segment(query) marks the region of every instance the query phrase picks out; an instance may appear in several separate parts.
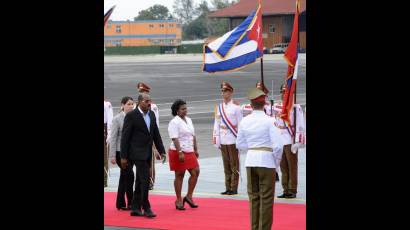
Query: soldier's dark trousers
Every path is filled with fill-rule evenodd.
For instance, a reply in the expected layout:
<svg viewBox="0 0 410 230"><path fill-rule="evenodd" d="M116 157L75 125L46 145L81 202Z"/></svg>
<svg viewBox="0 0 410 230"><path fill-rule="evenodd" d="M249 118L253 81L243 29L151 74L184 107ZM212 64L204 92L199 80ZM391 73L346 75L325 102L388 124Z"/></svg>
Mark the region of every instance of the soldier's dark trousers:
<svg viewBox="0 0 410 230"><path fill-rule="evenodd" d="M247 190L249 198L250 206L251 228L253 230L271 230L273 219L273 203L274 199L272 195L274 193L275 185L274 180L271 179L275 177L275 168L255 167L247 167Z"/></svg>
<svg viewBox="0 0 410 230"><path fill-rule="evenodd" d="M290 145L285 145L283 149L283 153L280 165L280 167L282 175L281 181L283 189L283 193L288 194L296 194L297 192L298 167L298 155L297 153L295 154L291 152L291 145L289 144Z"/></svg>
<svg viewBox="0 0 410 230"><path fill-rule="evenodd" d="M235 144L231 144L233 145L221 145L222 156L224 168L226 190L237 192L239 180L239 160L238 151Z"/></svg>

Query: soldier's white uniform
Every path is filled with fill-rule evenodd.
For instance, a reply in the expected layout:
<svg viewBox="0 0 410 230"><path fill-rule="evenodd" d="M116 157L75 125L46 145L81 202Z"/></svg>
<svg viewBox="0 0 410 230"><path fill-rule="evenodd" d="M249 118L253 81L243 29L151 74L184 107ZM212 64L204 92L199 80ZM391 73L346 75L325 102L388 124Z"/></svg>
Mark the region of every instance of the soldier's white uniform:
<svg viewBox="0 0 410 230"><path fill-rule="evenodd" d="M107 143L109 143L110 134L110 130L113 118L113 111L111 103L105 100L104 101L104 148L104 187L107 187L108 175L108 155Z"/></svg>
<svg viewBox="0 0 410 230"><path fill-rule="evenodd" d="M276 118L275 126L279 128L281 131L282 136L284 137L285 145L292 144L296 144L295 147L299 148L304 146L306 142L305 122L303 110L299 104L295 104L290 113L290 119L292 127L292 129L286 125L286 123L278 116L281 112L283 107L281 102L277 102L279 103L274 103L273 111L274 115ZM293 143L293 135L290 134L294 132L294 108L296 108L296 132L295 143ZM295 153L297 152L295 151L291 151Z"/></svg>
<svg viewBox="0 0 410 230"><path fill-rule="evenodd" d="M236 142L237 148L244 151L247 151L247 155L245 163L245 167L256 167L279 168L284 142L279 129L273 125L276 120L274 117L269 117L262 111L254 111L248 116L244 117L240 124L239 123L238 136ZM256 150L251 150L254 148L262 148L260 147L270 148L274 151Z"/></svg>
<svg viewBox="0 0 410 230"><path fill-rule="evenodd" d="M244 117L250 114L253 110L250 104L243 104L242 106L241 104L241 109L243 116ZM268 101L266 101L264 108L265 114L268 114L266 115L271 116L271 105L270 107L271 103Z"/></svg>
<svg viewBox="0 0 410 230"><path fill-rule="evenodd" d="M227 82L223 81L221 84L221 90L224 101L215 107L215 118L213 132L213 142L214 146L220 149L224 169L225 185L226 190L220 194L224 195L236 195L238 191L240 168L239 163L239 153L236 147L236 139L238 126L242 119L242 113L239 104L232 99L232 95L234 88ZM230 100L226 104L225 100Z"/></svg>
<svg viewBox="0 0 410 230"><path fill-rule="evenodd" d="M213 143L215 147L220 147L220 145L231 145L236 143L236 138L232 132L228 128L226 124L222 121L220 111L216 106L215 117L213 132ZM224 110L227 117L236 130L240 121L242 120L242 115L241 108L231 100L231 101L226 104L224 102Z"/></svg>
<svg viewBox="0 0 410 230"><path fill-rule="evenodd" d="M113 116L113 109L111 103L108 101L104 100L104 124L107 124L107 131L108 133L107 138L107 142L109 142L110 132Z"/></svg>
<svg viewBox="0 0 410 230"><path fill-rule="evenodd" d="M151 109L154 113L156 117L156 121L158 128L159 126L159 109L156 104L152 103L151 105Z"/></svg>

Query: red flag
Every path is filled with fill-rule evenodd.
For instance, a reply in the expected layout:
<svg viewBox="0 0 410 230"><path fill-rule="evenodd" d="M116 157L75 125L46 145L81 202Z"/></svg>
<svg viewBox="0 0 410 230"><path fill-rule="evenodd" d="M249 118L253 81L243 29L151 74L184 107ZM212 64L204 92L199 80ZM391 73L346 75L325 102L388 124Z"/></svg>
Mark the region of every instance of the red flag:
<svg viewBox="0 0 410 230"><path fill-rule="evenodd" d="M298 29L299 7L299 0L296 0L296 10L295 14L294 19L293 29L290 42L286 51L284 57L288 64L288 69L287 74L285 79L286 81L286 89L284 95L283 102L283 106L281 114L281 118L290 126L290 113L293 106L294 100L295 87L296 87L297 72L295 69L295 67L297 71L298 45L298 41L299 37L298 35L299 31Z"/></svg>
<svg viewBox="0 0 410 230"><path fill-rule="evenodd" d="M104 27L106 25L106 21L107 22L115 7L115 5L112 7L105 13L104 18Z"/></svg>
<svg viewBox="0 0 410 230"><path fill-rule="evenodd" d="M263 46L262 27L262 5L260 0L259 0L254 23L252 26L252 28L249 32L249 39L251 39L257 41L259 50L263 55Z"/></svg>

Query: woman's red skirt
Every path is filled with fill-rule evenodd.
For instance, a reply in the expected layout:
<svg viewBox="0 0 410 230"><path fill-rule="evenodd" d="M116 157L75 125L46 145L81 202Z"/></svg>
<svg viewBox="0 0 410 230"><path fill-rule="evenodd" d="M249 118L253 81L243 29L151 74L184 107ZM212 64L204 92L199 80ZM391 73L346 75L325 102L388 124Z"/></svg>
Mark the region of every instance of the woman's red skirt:
<svg viewBox="0 0 410 230"><path fill-rule="evenodd" d="M186 153L184 151L184 162L180 162L179 159L179 155L177 151L169 149L169 160L170 170L173 171L182 171L188 169L192 169L200 167L196 156L194 152Z"/></svg>

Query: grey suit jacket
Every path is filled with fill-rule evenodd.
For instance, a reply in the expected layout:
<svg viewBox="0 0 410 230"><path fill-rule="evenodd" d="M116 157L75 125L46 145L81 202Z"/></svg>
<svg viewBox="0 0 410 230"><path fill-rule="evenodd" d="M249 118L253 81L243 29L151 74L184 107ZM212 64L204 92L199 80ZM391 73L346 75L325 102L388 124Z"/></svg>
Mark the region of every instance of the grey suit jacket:
<svg viewBox="0 0 410 230"><path fill-rule="evenodd" d="M124 122L125 114L124 112L121 112L115 116L112 121L110 133L109 153L109 157L112 158L116 156L116 151L120 151L121 137L123 126Z"/></svg>

